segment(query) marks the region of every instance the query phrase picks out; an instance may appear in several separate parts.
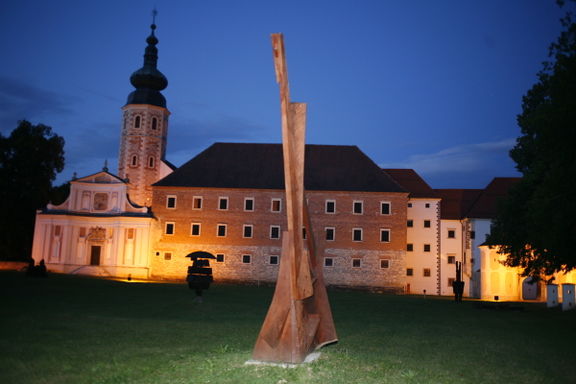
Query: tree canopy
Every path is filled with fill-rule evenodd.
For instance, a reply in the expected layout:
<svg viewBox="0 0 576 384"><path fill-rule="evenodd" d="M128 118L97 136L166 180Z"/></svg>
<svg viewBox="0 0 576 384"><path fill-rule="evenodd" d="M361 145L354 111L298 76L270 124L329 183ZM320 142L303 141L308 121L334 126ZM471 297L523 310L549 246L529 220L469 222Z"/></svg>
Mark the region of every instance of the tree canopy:
<svg viewBox="0 0 576 384"><path fill-rule="evenodd" d="M50 200L53 189L52 184L58 174L64 167L64 139L53 132L51 127L42 124L34 125L23 119L8 137L0 136L0 258L7 260L23 260L30 257L33 237L35 214L36 210L44 207Z"/></svg>
<svg viewBox="0 0 576 384"><path fill-rule="evenodd" d="M549 277L556 272L576 269L576 254L574 243L576 236L576 25L572 12L568 12L562 20L563 30L557 41L550 46L550 58L538 75L538 81L523 98L522 111L517 120L522 134L509 154L524 177L510 192L509 196L501 205L487 242L498 247L499 252L508 255L505 265L515 267L522 267L524 275L539 278Z"/></svg>

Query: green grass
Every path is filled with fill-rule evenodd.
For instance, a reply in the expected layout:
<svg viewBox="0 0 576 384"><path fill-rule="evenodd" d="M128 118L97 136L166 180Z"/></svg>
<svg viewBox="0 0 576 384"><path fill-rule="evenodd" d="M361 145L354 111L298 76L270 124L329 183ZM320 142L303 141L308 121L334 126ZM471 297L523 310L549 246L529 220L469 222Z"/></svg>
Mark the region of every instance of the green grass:
<svg viewBox="0 0 576 384"><path fill-rule="evenodd" d="M204 304L193 304L193 294L185 285L127 283L53 274L48 279L33 279L16 272L0 272L0 383L294 383L576 383L576 311L547 310L543 304L523 304L524 311L491 310L479 308L477 302L465 302L458 305L448 299L382 295L363 292L329 291L335 321L340 340L337 344L325 347L319 360L293 369L243 365L251 356L251 351L273 292L269 287L214 285L205 295Z"/></svg>

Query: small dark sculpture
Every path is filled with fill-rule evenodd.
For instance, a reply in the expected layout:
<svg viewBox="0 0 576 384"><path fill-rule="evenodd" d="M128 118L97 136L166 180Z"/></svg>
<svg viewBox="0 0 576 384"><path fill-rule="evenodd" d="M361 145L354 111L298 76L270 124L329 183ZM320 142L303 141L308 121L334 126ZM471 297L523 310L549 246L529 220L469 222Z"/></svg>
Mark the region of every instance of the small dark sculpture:
<svg viewBox="0 0 576 384"><path fill-rule="evenodd" d="M210 268L209 259L215 259L215 257L209 253L205 252L193 252L185 257L190 257L193 262L192 266L188 267L187 281L189 288L195 290L196 296L194 301L200 303L203 301L202 296L202 291L209 288L210 284L213 280L212 272L212 268Z"/></svg>
<svg viewBox="0 0 576 384"><path fill-rule="evenodd" d="M453 290L455 297L455 301L458 302L462 302L462 300L464 289L465 282L463 281L462 280L462 263L460 262L456 262L456 279L453 283Z"/></svg>

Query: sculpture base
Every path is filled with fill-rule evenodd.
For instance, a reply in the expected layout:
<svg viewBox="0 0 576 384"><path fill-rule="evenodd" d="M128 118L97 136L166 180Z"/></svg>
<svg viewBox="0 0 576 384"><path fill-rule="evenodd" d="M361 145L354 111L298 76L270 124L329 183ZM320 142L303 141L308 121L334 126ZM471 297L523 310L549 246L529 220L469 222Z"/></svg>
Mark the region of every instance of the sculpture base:
<svg viewBox="0 0 576 384"><path fill-rule="evenodd" d="M289 363L281 363L262 361L252 359L245 362L244 365L248 365L269 366L287 368L295 368L304 364L307 364L316 361L320 356L322 352L315 351L306 356L305 360L301 364Z"/></svg>

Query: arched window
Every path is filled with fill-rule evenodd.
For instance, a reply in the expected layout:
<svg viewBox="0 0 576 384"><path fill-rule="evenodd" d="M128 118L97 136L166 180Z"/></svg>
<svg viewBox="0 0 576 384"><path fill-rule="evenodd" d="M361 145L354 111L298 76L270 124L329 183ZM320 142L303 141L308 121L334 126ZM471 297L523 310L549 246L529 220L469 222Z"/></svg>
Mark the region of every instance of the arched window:
<svg viewBox="0 0 576 384"><path fill-rule="evenodd" d="M135 118L134 125L135 128L140 128L141 121L141 117L140 116L136 116Z"/></svg>
<svg viewBox="0 0 576 384"><path fill-rule="evenodd" d="M155 164L155 158L151 156L148 160L148 164L149 168L154 168Z"/></svg>
<svg viewBox="0 0 576 384"><path fill-rule="evenodd" d="M135 167L136 166L138 165L138 159L137 155L133 155L131 159L131 166Z"/></svg>
<svg viewBox="0 0 576 384"><path fill-rule="evenodd" d="M152 118L152 129L155 130L157 129L157 118L153 117L155 118Z"/></svg>

